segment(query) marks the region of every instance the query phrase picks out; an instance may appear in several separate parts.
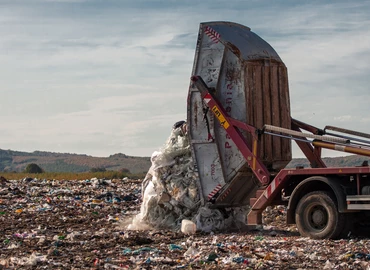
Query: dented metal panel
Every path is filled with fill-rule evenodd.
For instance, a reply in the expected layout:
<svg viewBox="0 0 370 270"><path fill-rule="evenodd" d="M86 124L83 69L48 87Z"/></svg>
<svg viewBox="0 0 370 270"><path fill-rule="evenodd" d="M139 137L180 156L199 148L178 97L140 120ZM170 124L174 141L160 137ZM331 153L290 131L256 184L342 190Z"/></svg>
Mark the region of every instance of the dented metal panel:
<svg viewBox="0 0 370 270"><path fill-rule="evenodd" d="M188 111L189 133L193 150L193 157L196 163L195 166L199 171L201 182L199 188L203 196L201 199L203 204L208 200L208 196L219 186L223 186L225 182L222 171L220 159L216 143L212 143L215 136L214 129L214 116L206 112L206 105L204 105L199 92L196 88L190 86L188 100ZM200 30L198 38L193 70L193 74L198 74L202 76L209 87L216 87L218 80L224 48L223 44L218 42L214 42L210 36L204 31Z"/></svg>
<svg viewBox="0 0 370 270"><path fill-rule="evenodd" d="M266 124L272 124L290 129L290 109L286 67L278 55L271 46L247 27L238 24L227 22L208 22L200 25L192 75L200 76L204 80L208 87L215 89L215 95L229 116L233 118L259 128ZM215 121L213 113L206 111L207 106L204 105L199 92L194 86L190 84L188 99L188 116L189 134L193 151L193 156L199 171L200 185L203 196L203 203L208 202L209 196L219 192L220 195L216 201L216 205L230 206L247 204L248 199L258 186L258 184L249 172L246 162L238 148L228 136L219 121ZM270 170L282 169L291 159L291 144L286 139L264 136L259 152L259 157ZM245 133L247 139L251 144L251 138Z"/></svg>
<svg viewBox="0 0 370 270"><path fill-rule="evenodd" d="M269 44L256 34L252 32L250 28L242 25L230 22L206 22L201 24L201 28L206 29L213 29L209 32L213 32L213 36L218 36L217 41L223 44L233 50L235 55L239 58L246 61L253 60L267 59L282 62L279 56L273 48Z"/></svg>
<svg viewBox="0 0 370 270"><path fill-rule="evenodd" d="M223 57L224 61L220 71L219 82L217 86L216 96L221 104L229 115L234 118L241 121L246 122L246 111L245 96L242 77L242 64L240 60L233 52L226 48ZM216 127L214 131L219 149L220 157L223 164L223 168L226 181L233 178L239 170L245 163L245 160L235 144L231 139L223 128L221 128L218 122L214 124Z"/></svg>

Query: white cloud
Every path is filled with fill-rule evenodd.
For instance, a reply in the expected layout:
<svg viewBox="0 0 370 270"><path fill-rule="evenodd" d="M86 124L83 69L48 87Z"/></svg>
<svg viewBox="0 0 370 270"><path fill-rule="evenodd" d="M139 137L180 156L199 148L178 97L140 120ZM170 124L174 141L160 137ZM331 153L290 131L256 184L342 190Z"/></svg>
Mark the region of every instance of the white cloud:
<svg viewBox="0 0 370 270"><path fill-rule="evenodd" d="M0 10L0 72L2 76L0 121L5 132L0 132L0 148L19 150L39 150L106 155L118 152L148 156L166 140L173 122L186 118L186 99L198 29L200 21L223 20L234 21L248 26L273 46L288 67L293 117L319 126L344 124L346 128L370 132L368 102L370 95L368 91L370 66L370 32L369 3L361 1L326 3L311 1L304 4L296 2L242 1L204 1L191 4L173 1L55 1L4 1Z"/></svg>

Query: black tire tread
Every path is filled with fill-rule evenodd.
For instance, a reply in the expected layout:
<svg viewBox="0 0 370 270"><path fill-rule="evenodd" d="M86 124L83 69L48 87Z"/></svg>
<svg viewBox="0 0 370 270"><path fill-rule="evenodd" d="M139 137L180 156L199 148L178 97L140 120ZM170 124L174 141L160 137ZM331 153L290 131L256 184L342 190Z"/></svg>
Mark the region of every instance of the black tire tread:
<svg viewBox="0 0 370 270"><path fill-rule="evenodd" d="M338 238L345 229L346 222L345 215L338 212L337 202L335 197L331 192L325 191L319 190L321 191L315 191L308 193L304 196L301 199L298 203L296 210L296 221L298 229L301 235L315 239L322 239L329 238L334 239ZM329 215L333 215L328 219L334 219L334 221L329 222L328 227L321 232L315 232L311 230L306 225L304 221L302 221L301 213L300 212L304 213L304 205L311 200L317 200L317 198L321 198L325 203L327 207L331 208L333 213L329 213Z"/></svg>

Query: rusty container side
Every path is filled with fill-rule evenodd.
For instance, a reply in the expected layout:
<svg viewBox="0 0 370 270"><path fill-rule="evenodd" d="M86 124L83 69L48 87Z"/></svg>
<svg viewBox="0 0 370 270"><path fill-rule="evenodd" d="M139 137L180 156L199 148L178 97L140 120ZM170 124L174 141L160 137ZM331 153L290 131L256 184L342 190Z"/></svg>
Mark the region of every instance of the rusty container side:
<svg viewBox="0 0 370 270"><path fill-rule="evenodd" d="M260 129L266 124L277 126L285 128L290 128L290 108L287 67L281 62L263 60L261 61L246 61L244 66L245 72L245 86L247 110L247 123L255 127ZM289 163L292 158L290 140L278 137L274 137L267 135L262 137L259 150L259 155L266 167L270 170L278 170L283 168Z"/></svg>
<svg viewBox="0 0 370 270"><path fill-rule="evenodd" d="M275 50L265 41L245 26L229 22L206 22L200 24L192 74L201 76L209 88L215 88L215 95L230 117L259 128L266 124L270 124L286 128L290 128L290 111L287 69ZM213 206L220 207L243 205L249 204L249 199L261 185L249 168L248 164L242 155L239 149L231 139L202 101L199 91L190 83L188 99L188 126L193 156L200 180L198 187L202 195L202 203L205 204L215 194L221 190ZM269 135L264 135L259 147L259 156L270 171L281 169L291 160L291 142L281 138L274 138ZM248 144L251 145L251 139L246 132L242 132L247 138Z"/></svg>

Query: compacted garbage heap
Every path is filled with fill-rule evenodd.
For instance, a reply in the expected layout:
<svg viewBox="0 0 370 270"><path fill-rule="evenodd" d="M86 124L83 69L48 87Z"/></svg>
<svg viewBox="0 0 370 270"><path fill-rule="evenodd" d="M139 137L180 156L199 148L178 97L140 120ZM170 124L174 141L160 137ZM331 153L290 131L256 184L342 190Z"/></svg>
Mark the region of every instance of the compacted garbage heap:
<svg viewBox="0 0 370 270"><path fill-rule="evenodd" d="M355 167L339 168L328 168L320 156L323 148L370 157L370 134L332 126L321 129L291 118L287 69L280 57L270 45L247 27L229 22L207 22L200 25L187 103L187 122L176 123L172 133L164 148L152 156L152 166L144 182L144 200L141 213L135 218L134 227L143 222L152 226L177 228L188 219L195 223L196 229L203 231L224 230L228 228L239 229L262 225L262 212L268 206L287 205L287 223L296 225L301 235L318 239L343 237L359 222L367 222L370 208L370 168L366 162ZM296 142L310 163L311 168L284 169L292 159L291 141Z"/></svg>
<svg viewBox="0 0 370 270"><path fill-rule="evenodd" d="M167 141L161 150L154 152L151 158L152 165L145 178L142 185L143 195L143 200L140 211L128 228L131 229L144 229L152 227L159 229L179 229L181 225L182 220L193 220L199 230L208 232L212 230L223 230L242 221L245 216L244 211L237 209L232 209L228 211L229 217L225 218L224 214L219 209L210 209L206 206L202 206L198 185L199 177L196 171L187 134L187 125L183 120L175 124Z"/></svg>

